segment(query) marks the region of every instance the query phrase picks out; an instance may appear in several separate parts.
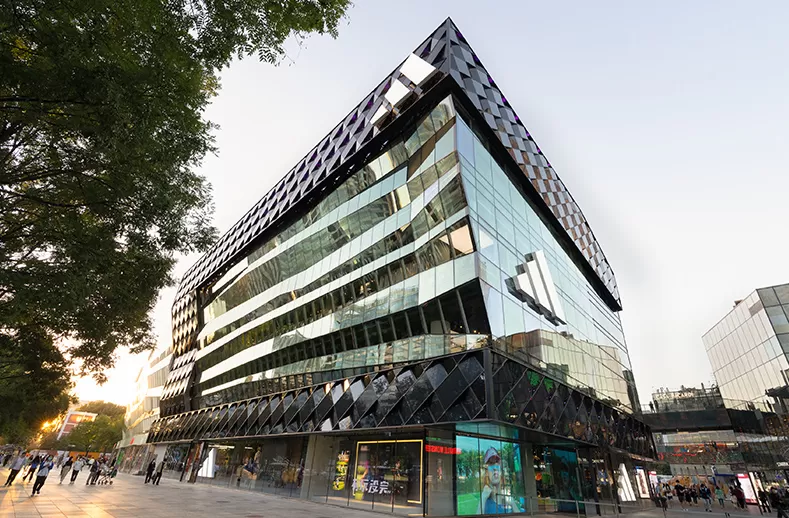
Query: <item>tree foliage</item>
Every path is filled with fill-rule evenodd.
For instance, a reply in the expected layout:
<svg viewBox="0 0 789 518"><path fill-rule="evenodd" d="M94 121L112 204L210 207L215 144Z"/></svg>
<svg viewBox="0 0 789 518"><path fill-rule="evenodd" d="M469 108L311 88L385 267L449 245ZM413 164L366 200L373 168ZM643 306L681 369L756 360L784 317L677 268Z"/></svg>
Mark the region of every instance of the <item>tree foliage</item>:
<svg viewBox="0 0 789 518"><path fill-rule="evenodd" d="M70 401L68 393L72 386L70 374L62 352L56 347L51 336L37 326L20 326L14 334L0 333L0 435L4 442L24 444L39 428L42 422L56 417L68 408Z"/></svg>
<svg viewBox="0 0 789 518"><path fill-rule="evenodd" d="M118 417L123 417L126 410L124 406L113 403L99 400L84 403L77 407L77 411L83 412L94 413L100 415L105 415L113 418Z"/></svg>
<svg viewBox="0 0 789 518"><path fill-rule="evenodd" d="M67 435L62 438L59 442L60 449L66 449L74 451L94 451L105 452L112 451L116 443L121 440L123 428L123 418L120 416L112 417L105 415L99 415L93 422L83 422L79 424Z"/></svg>
<svg viewBox="0 0 789 518"><path fill-rule="evenodd" d="M113 365L116 348L127 346L137 351L153 347L150 313L160 289L173 283L171 274L176 254L205 250L215 237L209 186L195 170L206 153L214 151L213 126L202 113L219 88L218 74L233 58L250 54L272 64L282 59L286 38L318 33L335 36L349 0L18 0L0 3L0 348L0 395L4 404L0 406L0 427L30 427L62 407L72 366L103 381L103 371ZM41 366L33 365L38 354L47 359ZM30 353L21 345L36 338Z"/></svg>

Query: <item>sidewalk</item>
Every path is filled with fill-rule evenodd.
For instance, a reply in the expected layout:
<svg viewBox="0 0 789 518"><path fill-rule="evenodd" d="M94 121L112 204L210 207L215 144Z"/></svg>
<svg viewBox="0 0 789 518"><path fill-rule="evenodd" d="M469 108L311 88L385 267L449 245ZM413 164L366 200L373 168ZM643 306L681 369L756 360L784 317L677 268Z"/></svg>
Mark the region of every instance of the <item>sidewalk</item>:
<svg viewBox="0 0 789 518"><path fill-rule="evenodd" d="M0 518L21 517L129 517L166 518L210 516L214 517L279 518L311 517L320 518L359 518L384 515L350 509L324 505L298 499L293 499L240 490L182 483L174 480L162 479L159 486L145 485L143 477L119 474L111 486L86 486L82 473L74 485L67 485L68 477L63 485L59 485L59 470L54 470L39 494L31 498L32 482L22 483L18 478L10 488L0 487ZM0 468L0 483L4 483L10 470Z"/></svg>
<svg viewBox="0 0 789 518"><path fill-rule="evenodd" d="M81 474L75 485L59 484L59 470L55 470L42 488L41 495L30 496L33 482L22 483L20 477L10 488L0 487L0 518L41 517L134 517L157 518L196 517L209 516L213 518L229 517L260 518L352 518L398 516L394 515L321 504L307 501L236 489L196 484L188 484L162 478L160 486L145 485L143 477L119 474L112 486L85 486L85 477ZM719 508L712 513L704 513L702 506L683 512L677 506L666 512L666 518L726 518ZM664 518L663 513L655 507L623 515L641 518ZM732 518L760 517L759 509L750 505L746 511L729 509ZM533 515L537 518L573 517L567 514ZM6 480L9 470L0 467L0 484Z"/></svg>

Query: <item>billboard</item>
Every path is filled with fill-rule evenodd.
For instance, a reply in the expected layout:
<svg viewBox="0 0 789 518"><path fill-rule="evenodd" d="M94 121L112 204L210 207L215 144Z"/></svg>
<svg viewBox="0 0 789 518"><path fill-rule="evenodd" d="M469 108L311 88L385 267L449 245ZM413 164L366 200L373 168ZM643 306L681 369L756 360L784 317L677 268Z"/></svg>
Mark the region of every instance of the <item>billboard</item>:
<svg viewBox="0 0 789 518"><path fill-rule="evenodd" d="M459 515L479 515L519 513L525 511L525 496L520 449L518 443L457 435L456 444L459 453L456 458L457 476L457 509Z"/></svg>

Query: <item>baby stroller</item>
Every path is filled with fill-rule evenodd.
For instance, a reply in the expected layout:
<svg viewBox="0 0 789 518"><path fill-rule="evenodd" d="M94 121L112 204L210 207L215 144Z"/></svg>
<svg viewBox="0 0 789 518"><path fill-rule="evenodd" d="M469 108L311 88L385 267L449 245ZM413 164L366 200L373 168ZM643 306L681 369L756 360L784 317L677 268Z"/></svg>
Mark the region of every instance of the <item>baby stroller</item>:
<svg viewBox="0 0 789 518"><path fill-rule="evenodd" d="M100 485L108 485L106 484L113 485L113 480L117 474L117 467L102 467L99 478L97 482Z"/></svg>

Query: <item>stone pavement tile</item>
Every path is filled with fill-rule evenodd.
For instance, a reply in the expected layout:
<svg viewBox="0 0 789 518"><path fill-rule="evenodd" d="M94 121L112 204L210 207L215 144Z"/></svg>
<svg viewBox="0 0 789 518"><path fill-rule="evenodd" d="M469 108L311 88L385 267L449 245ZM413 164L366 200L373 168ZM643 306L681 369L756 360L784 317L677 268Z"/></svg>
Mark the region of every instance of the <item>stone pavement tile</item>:
<svg viewBox="0 0 789 518"><path fill-rule="evenodd" d="M112 486L58 485L45 485L41 495L31 498L27 492L33 487L15 484L10 489L0 490L0 518L7 518L23 516L40 517L45 514L61 517L120 518L142 517L147 518L172 518L176 517L199 518L205 516L213 518L238 518L264 516L268 518L370 518L370 511L361 511L276 496L261 492L254 492L232 488L187 484L174 480L163 479L160 486L143 485L142 478L120 474ZM0 479L4 471L0 470Z"/></svg>

